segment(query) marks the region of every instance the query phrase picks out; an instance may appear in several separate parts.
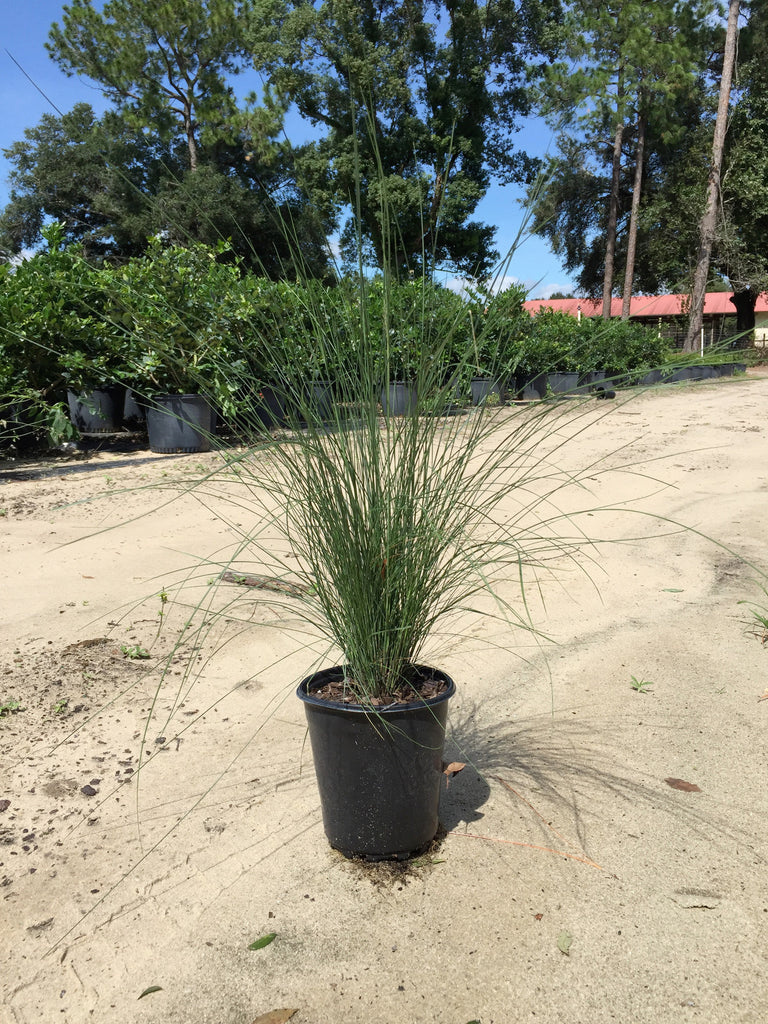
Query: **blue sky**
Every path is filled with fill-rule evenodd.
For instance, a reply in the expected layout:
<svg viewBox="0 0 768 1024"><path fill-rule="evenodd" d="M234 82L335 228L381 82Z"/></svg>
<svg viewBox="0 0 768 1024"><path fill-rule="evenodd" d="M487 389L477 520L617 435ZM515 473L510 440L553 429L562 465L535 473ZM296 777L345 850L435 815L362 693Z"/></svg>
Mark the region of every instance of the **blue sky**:
<svg viewBox="0 0 768 1024"><path fill-rule="evenodd" d="M84 78L65 76L49 57L44 46L51 24L61 18L62 3L57 0L33 0L24 4L9 0L3 15L2 45L0 52L0 152L22 138L25 129L35 125L44 113L56 113L41 91L63 112L70 110L76 102L88 102L100 114L107 106L97 87ZM516 249L506 273L524 284L532 297L546 297L554 291L571 291L573 286L545 241L537 238L528 238ZM497 228L496 241L498 250L504 255L515 241L524 215L520 202L521 192L512 186L493 186L479 207L476 216ZM519 145L535 155L542 155L549 143L549 132L535 123L529 123L517 136ZM8 198L8 163L0 154L0 207L4 206ZM248 82L246 74L238 78L238 92L245 93L259 85L256 81ZM9 54L15 59L29 78L17 67Z"/></svg>

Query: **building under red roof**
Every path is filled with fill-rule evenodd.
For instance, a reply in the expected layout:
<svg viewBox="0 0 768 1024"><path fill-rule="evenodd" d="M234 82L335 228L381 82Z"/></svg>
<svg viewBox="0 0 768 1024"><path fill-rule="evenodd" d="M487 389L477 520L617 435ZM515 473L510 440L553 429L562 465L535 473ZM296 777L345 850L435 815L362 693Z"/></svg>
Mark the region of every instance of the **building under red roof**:
<svg viewBox="0 0 768 1024"><path fill-rule="evenodd" d="M630 303L630 315L632 319L660 318L664 319L686 315L690 296L682 294L656 296L633 296ZM602 300L595 301L588 299L538 299L526 301L523 306L532 316L542 308L547 308L575 316L596 317L602 315ZM710 292L705 295L704 316L736 316L735 306L730 302L731 292ZM764 293L758 297L754 313L768 313L768 294ZM613 298L611 304L611 317L620 316L622 309L622 298Z"/></svg>
<svg viewBox="0 0 768 1024"><path fill-rule="evenodd" d="M685 318L688 312L689 296L685 294L669 294L658 296L633 296L630 303L630 319L649 325L657 325L660 333L664 334L673 345L681 345L685 335ZM732 292L710 292L706 294L703 315L702 344L713 345L741 335L736 332L736 308L730 300ZM539 299L526 301L522 306L534 317L541 309L549 309L576 317L596 318L602 316L602 300L572 298L568 299ZM757 299L755 309L755 327L753 337L754 344L768 346L768 293L761 293ZM611 304L611 317L620 317L622 310L622 298L613 298Z"/></svg>

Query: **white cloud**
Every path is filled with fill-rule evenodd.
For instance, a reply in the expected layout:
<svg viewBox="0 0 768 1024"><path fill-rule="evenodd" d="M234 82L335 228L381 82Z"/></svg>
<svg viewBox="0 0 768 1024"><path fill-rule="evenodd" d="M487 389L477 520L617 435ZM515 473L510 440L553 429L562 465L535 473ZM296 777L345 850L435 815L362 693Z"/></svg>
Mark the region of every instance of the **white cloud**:
<svg viewBox="0 0 768 1024"><path fill-rule="evenodd" d="M513 285L520 284L519 278L509 275L501 275L488 281L481 283L473 279L456 277L448 279L442 282L445 287L463 296L473 290L481 287L491 294L498 294Z"/></svg>
<svg viewBox="0 0 768 1024"><path fill-rule="evenodd" d="M526 281L525 284L527 293L529 298L544 299L550 298L555 293L560 293L565 295L574 294L574 288L572 283L568 282L541 284L540 282Z"/></svg>

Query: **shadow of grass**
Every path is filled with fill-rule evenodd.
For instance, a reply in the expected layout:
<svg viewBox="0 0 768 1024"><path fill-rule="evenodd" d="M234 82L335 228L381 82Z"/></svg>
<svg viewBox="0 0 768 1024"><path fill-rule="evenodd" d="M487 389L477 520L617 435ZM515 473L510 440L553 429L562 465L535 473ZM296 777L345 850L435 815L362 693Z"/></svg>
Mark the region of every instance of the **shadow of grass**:
<svg viewBox="0 0 768 1024"><path fill-rule="evenodd" d="M630 763L627 746L622 750L622 740L629 726L607 719L575 720L563 717L571 711L519 720L485 724L481 706L466 703L451 719L451 731L446 743L445 761L466 761L466 769L449 781L441 803L441 821L447 831L473 831L471 824L487 817L483 831L509 828L509 813L499 801L505 800L510 810L538 830L548 847L576 846L589 856L591 833L604 835L606 828L638 838L630 829L652 823L668 835L682 829L713 844L746 846L761 864L768 859L758 848L763 836L739 825L734 820L744 809L731 802L726 808L704 793L689 793L668 789L665 779ZM764 816L752 814L756 821Z"/></svg>

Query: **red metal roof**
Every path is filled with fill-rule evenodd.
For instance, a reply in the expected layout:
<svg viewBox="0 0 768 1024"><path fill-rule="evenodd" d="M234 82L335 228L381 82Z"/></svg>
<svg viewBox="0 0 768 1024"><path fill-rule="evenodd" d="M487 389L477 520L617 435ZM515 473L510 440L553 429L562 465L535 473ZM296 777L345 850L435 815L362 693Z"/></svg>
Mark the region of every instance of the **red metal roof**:
<svg viewBox="0 0 768 1024"><path fill-rule="evenodd" d="M684 315L687 311L689 296L684 294L655 296L633 296L630 305L630 316L642 318L670 317ZM566 313L576 317L580 308L581 316L594 317L602 315L602 300L575 299L539 299L526 301L522 306L533 316L542 308L549 308L553 310ZM731 292L710 292L705 295L704 315L736 315L735 306L730 302ZM768 312L768 293L763 293L758 297L755 312ZM611 317L620 316L622 308L622 298L613 298L611 304Z"/></svg>

